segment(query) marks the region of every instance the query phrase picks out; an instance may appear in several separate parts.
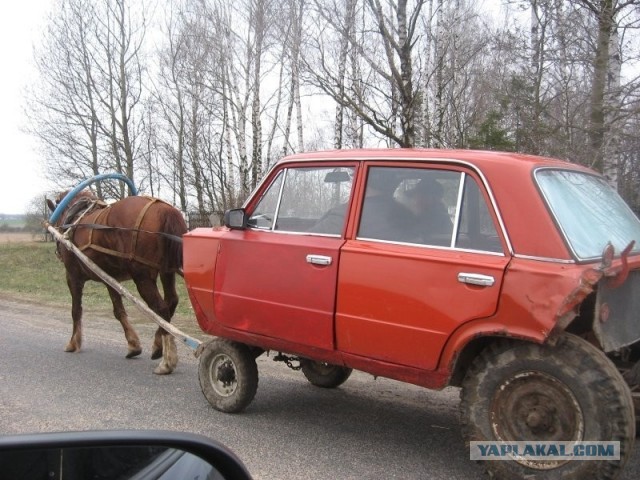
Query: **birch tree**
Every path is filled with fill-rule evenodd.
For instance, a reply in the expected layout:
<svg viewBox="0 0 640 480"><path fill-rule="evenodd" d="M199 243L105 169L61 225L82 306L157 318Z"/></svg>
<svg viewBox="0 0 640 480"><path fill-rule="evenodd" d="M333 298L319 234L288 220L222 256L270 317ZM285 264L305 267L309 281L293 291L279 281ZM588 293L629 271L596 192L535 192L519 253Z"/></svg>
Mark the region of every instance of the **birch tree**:
<svg viewBox="0 0 640 480"><path fill-rule="evenodd" d="M349 30L351 24L349 15L344 19L337 18L335 12L344 11L343 5L315 0L315 11L323 21L313 41L314 59L306 64L307 79L329 96L338 104L353 111L361 120L391 144L407 147L415 145L415 132L417 92L414 86L413 51L417 35L416 26L425 0L410 1L404 0L396 2L389 0L365 0L361 8L365 8L368 25L363 25L363 31ZM354 84L346 87L343 75L346 57L338 55L336 60L330 43L334 38L337 31L343 42L347 41L366 65L367 69L358 80L359 88L353 88ZM330 42L325 40L324 31L331 32ZM352 4L346 12L353 11Z"/></svg>
<svg viewBox="0 0 640 480"><path fill-rule="evenodd" d="M619 51L619 30L618 19L627 10L638 6L640 2L633 0L620 1L616 0L575 0L593 15L597 30L593 55L592 68L593 74L590 95L590 104L589 125L588 129L591 165L608 176L613 185L617 185L618 169L617 153L611 143L613 137L611 120L615 117L609 112L619 107L618 97L620 93L621 57Z"/></svg>

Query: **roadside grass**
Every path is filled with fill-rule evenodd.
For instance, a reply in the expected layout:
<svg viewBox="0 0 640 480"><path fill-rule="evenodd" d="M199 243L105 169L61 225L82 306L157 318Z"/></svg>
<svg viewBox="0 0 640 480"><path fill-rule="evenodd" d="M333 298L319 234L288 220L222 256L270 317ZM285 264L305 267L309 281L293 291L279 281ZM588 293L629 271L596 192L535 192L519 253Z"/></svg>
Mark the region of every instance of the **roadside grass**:
<svg viewBox="0 0 640 480"><path fill-rule="evenodd" d="M13 242L9 243L0 243L0 291L30 302L44 303L59 308L68 308L70 318L71 298L66 282L64 265L55 257L55 243L35 242ZM172 323L188 334L196 337L203 335L196 322L185 287L183 279L177 276L177 288L180 302ZM91 281L86 283L83 296L83 306L85 310L92 310L108 316L112 316L112 308L110 298L104 285ZM152 322L130 302L124 299L128 314L133 324ZM122 284L132 293L137 296L135 285L131 280Z"/></svg>

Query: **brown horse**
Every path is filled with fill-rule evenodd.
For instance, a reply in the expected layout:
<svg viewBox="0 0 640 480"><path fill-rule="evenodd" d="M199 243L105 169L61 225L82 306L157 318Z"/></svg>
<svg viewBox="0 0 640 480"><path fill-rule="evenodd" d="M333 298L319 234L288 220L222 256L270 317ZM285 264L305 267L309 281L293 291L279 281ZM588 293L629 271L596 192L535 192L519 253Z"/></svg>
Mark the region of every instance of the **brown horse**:
<svg viewBox="0 0 640 480"><path fill-rule="evenodd" d="M180 272L182 265L182 249L180 238L187 230L183 216L177 209L158 199L140 196L130 196L109 205L99 200L87 190L75 195L55 226L67 232L70 241L109 275L120 282L131 279L135 284L139 294L151 310L167 321L171 320L178 303L178 297L175 286L175 275ZM57 254L65 266L67 283L72 297L72 312L73 328L71 338L64 350L68 352L80 351L82 340L82 293L86 281L91 280L102 282L98 276L87 268L77 256L62 245L58 243ZM164 358L154 371L158 375L171 373L177 364L177 351L173 337L158 327L154 337L151 359ZM106 284L112 302L114 316L121 322L128 345L127 359L137 356L142 352L138 335L130 323L120 295L115 289ZM157 284L158 275L163 288L163 297L159 292ZM64 192L57 197L57 205L66 196ZM51 200L46 201L53 212L56 206Z"/></svg>

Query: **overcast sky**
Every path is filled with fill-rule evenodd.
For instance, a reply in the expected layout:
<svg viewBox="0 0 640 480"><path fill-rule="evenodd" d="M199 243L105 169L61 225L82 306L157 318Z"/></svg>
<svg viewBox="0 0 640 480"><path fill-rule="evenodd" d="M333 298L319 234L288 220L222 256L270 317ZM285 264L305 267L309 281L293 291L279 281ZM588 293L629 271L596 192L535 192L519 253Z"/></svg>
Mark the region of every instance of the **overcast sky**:
<svg viewBox="0 0 640 480"><path fill-rule="evenodd" d="M0 213L23 213L32 198L44 192L48 188L41 172L40 161L35 142L31 137L21 131L25 123L23 111L23 91L26 83L34 74L32 55L33 42L39 38L41 30L45 22L45 15L51 0L23 0L3 3L3 13L0 17L0 61L2 65L0 76Z"/></svg>

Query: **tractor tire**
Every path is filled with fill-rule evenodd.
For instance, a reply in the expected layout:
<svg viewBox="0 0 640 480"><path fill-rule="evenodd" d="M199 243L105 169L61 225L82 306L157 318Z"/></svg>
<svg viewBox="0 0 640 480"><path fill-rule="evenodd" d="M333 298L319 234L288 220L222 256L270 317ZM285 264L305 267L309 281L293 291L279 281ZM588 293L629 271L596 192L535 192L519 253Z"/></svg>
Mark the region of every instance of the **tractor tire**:
<svg viewBox="0 0 640 480"><path fill-rule="evenodd" d="M491 478L502 479L548 480L553 479L574 480L598 480L613 479L618 476L632 453L635 439L635 418L633 402L629 388L614 365L601 350L579 337L564 333L556 341L541 345L530 343L506 343L489 347L476 358L463 380L461 395L461 423L465 442L532 442L589 441L620 442L620 460L603 457L588 461L573 460L531 459L520 456L512 456L482 462Z"/></svg>

